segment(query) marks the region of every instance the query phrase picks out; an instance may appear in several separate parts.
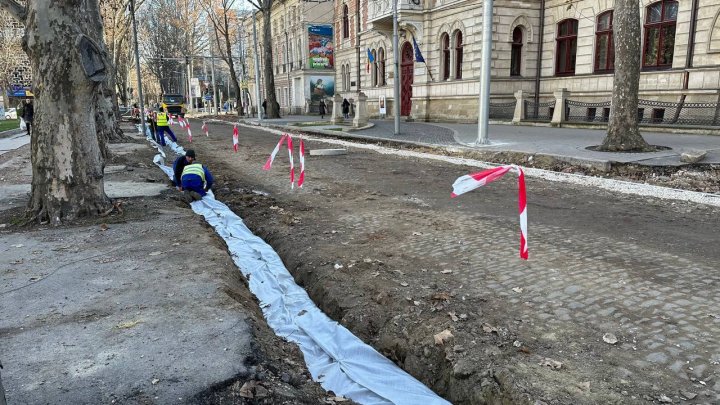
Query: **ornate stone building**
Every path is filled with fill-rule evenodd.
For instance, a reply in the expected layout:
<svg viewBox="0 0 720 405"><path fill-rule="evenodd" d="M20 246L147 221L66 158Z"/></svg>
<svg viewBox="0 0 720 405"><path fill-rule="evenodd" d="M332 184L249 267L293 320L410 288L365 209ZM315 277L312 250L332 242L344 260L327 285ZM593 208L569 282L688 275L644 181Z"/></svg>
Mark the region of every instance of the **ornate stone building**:
<svg viewBox="0 0 720 405"><path fill-rule="evenodd" d="M552 117L558 97L576 101L589 121L601 121L607 118L612 87L614 60L612 27L613 0L496 0L494 4L491 99L496 116L512 117L516 99L523 103L525 118ZM482 35L482 2L475 0L398 0L400 35L400 53L401 115L420 120L475 121L478 115L479 76ZM642 65L640 98L654 105L646 113L656 118L667 115L663 102L689 106L706 102L717 103L720 84L720 3L694 0L639 0L642 23ZM394 71L392 45L392 0L335 0L335 25L338 36L336 58L338 87L350 97L359 90L367 95L370 115L377 115L380 96L387 97L388 114L392 115ZM412 40L414 36L426 63L416 63Z"/></svg>
<svg viewBox="0 0 720 405"><path fill-rule="evenodd" d="M284 2L275 2L271 15L273 66L277 100L280 104L282 114L292 113L297 114L316 108L319 97L332 96L334 91L335 71L335 42L332 28L333 14L333 3L329 1L312 1L291 0ZM253 37L252 16L244 21L245 46L248 50L246 60L248 67L248 89L252 99L256 99L254 55L257 49L262 68L263 42L263 22L262 14L258 13L257 29L258 49L254 47ZM261 67L261 103L264 98L264 72Z"/></svg>

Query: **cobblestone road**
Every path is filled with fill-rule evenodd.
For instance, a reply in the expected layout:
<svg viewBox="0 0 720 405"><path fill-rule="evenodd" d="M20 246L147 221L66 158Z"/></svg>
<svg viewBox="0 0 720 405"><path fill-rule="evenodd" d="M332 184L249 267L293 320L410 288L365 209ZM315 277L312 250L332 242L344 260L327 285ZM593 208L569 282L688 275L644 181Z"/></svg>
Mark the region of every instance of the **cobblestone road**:
<svg viewBox="0 0 720 405"><path fill-rule="evenodd" d="M304 236L323 231L317 250L338 242L336 254L362 262L361 251L383 258L391 269L398 269L408 283L400 293L419 297L419 279L427 283L426 271L438 271L428 292L451 287L456 297L487 297L488 302L501 302L496 314L482 314L483 318L499 317L498 323L517 324L518 340L531 343L535 354L561 361L568 372L559 378L592 381L594 391L628 397L619 403L651 402L667 396L676 402L694 394L695 403L720 404L720 274L717 262L720 258L713 235L719 224L716 209L643 197L621 196L586 187L528 179L530 261L517 260L519 240L518 219L513 205L517 195L515 182L507 180L451 201L449 184L468 169L411 158L395 158L352 149L345 158L310 160L308 188L290 194L284 177L262 177L262 182L276 198L286 203L300 201L313 212L303 211L302 222L308 229L295 224L291 251L296 251ZM338 282L352 283L359 274L354 271ZM538 363L521 356L517 362L526 362L525 371ZM252 173L252 167L238 161L241 173ZM604 343L604 334L614 334L618 343ZM261 150L271 149L275 138L265 139ZM389 280L390 290L402 280ZM440 269L453 270L447 275L438 273Z"/></svg>

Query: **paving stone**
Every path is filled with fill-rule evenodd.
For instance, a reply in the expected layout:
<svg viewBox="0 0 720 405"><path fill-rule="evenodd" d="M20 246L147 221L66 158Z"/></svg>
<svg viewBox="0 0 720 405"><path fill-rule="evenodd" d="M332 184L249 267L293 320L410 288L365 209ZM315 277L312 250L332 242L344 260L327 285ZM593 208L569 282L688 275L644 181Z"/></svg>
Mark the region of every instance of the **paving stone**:
<svg viewBox="0 0 720 405"><path fill-rule="evenodd" d="M646 356L646 360L650 362L661 364L665 363L668 361L668 357L665 353L661 352L654 352Z"/></svg>

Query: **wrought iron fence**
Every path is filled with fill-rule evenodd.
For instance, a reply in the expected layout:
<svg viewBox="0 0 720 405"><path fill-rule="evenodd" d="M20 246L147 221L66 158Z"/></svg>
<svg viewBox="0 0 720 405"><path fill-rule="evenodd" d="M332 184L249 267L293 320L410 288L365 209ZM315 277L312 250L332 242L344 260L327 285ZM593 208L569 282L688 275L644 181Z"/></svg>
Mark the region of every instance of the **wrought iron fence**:
<svg viewBox="0 0 720 405"><path fill-rule="evenodd" d="M570 100L566 100L565 103L566 112L565 117L566 121L575 122L608 122L610 111L610 101L591 103L582 102Z"/></svg>
<svg viewBox="0 0 720 405"><path fill-rule="evenodd" d="M720 126L720 103L695 103L654 101L640 99L638 105L638 122L642 124L656 125L701 126ZM611 106L609 101L593 103L587 103L570 100L566 100L565 106L566 110L566 121L573 122L608 122Z"/></svg>
<svg viewBox="0 0 720 405"><path fill-rule="evenodd" d="M645 124L668 125L716 126L720 126L720 112L718 103L695 103L673 102L664 102L645 100L639 100L638 109L638 122Z"/></svg>
<svg viewBox="0 0 720 405"><path fill-rule="evenodd" d="M525 106L525 120L544 121L550 121L553 115L556 102L553 100L538 103L537 110L534 101L530 100L524 100Z"/></svg>
<svg viewBox="0 0 720 405"><path fill-rule="evenodd" d="M514 117L514 113L516 105L516 100L511 102L499 103L489 103L489 119L511 119Z"/></svg>

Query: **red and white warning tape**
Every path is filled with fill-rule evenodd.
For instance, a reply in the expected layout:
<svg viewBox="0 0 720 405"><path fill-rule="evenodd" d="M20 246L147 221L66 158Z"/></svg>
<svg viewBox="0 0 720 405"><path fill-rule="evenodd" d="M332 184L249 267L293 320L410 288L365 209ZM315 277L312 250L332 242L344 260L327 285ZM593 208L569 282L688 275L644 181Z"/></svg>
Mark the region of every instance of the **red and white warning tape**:
<svg viewBox="0 0 720 405"><path fill-rule="evenodd" d="M283 134L270 156L263 167L263 170L270 170L277 154L285 141L287 141L288 150L290 166L290 178L291 188L294 188L295 176L293 150L292 136L289 134ZM299 143L300 161L300 173L298 181L298 187L302 187L304 183L305 171L305 158L304 160L305 148L304 143L301 138Z"/></svg>
<svg viewBox="0 0 720 405"><path fill-rule="evenodd" d="M280 148L284 142L287 136L287 134L283 134L278 143L272 152L270 156L263 167L263 170L270 170L276 156L279 151Z"/></svg>
<svg viewBox="0 0 720 405"><path fill-rule="evenodd" d="M528 258L528 248L527 241L528 237L527 230L527 211L526 190L523 170L519 167L515 165L503 165L495 168L472 174L459 177L453 184L453 190L451 197L456 197L497 180L506 174L509 170L516 170L518 174L518 201L520 221L520 257L526 261Z"/></svg>
<svg viewBox="0 0 720 405"><path fill-rule="evenodd" d="M233 148L234 152L238 152L239 142L239 135L237 127L237 124L235 124L233 130Z"/></svg>
<svg viewBox="0 0 720 405"><path fill-rule="evenodd" d="M290 172L289 170L290 177L291 189L294 188L294 167L293 150L292 139L291 135L287 135L287 142L289 158L290 166Z"/></svg>
<svg viewBox="0 0 720 405"><path fill-rule="evenodd" d="M305 147L303 141L301 137L299 144L299 148L300 156L299 154L300 162L300 173L298 181L298 188L302 188L304 182L305 172L305 157L304 159L305 151Z"/></svg>
<svg viewBox="0 0 720 405"><path fill-rule="evenodd" d="M206 121L203 121L202 130L205 134L207 138L209 135L209 133L207 123Z"/></svg>

